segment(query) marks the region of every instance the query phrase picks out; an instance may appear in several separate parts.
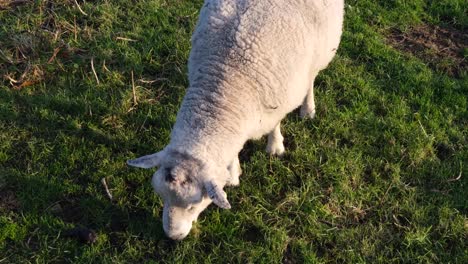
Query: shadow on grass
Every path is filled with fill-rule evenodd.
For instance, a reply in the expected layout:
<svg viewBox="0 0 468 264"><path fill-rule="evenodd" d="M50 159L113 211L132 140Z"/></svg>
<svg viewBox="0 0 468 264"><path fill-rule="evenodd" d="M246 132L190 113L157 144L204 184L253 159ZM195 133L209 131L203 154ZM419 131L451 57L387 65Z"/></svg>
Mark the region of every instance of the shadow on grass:
<svg viewBox="0 0 468 264"><path fill-rule="evenodd" d="M64 235L72 228L77 227L94 230L100 237L105 236L106 243L119 252L123 252L130 238L148 243L161 245L169 249L176 245L172 241L165 237L160 217L155 217L150 209L136 206L129 207L121 206L109 200L101 199L99 195L93 196L84 191L80 194L68 194L59 179L52 179L32 177L10 173L14 178L8 178L8 190L19 194L17 208L10 208L12 212L17 212L29 221L37 223L28 226L28 247L33 249L36 247L29 245L32 236L32 243L43 244L48 237L56 237L62 240L71 240L79 241L77 237L69 238ZM52 219L50 224L40 222L43 218ZM57 228L49 228L58 222ZM83 251L86 247L74 248ZM35 234L39 229L39 235Z"/></svg>
<svg viewBox="0 0 468 264"><path fill-rule="evenodd" d="M87 173L91 174L99 170L99 156L95 157L84 156L76 162L62 164L63 168L53 168L67 161L68 156L62 157L60 152L67 142L73 142L65 148L73 148L69 152L79 151L79 154L102 146L111 155L128 152L131 145L123 138L107 134L104 130L89 128L88 123L92 125L94 120L87 116L85 103L82 98L64 99L52 96L26 94L21 91L12 91L0 90L0 121L10 133L20 133L9 142L10 146L6 151L8 157L5 163L0 165L0 171L6 179L3 189L15 194L16 203L7 203L10 207L14 204L16 208L9 208L8 211L17 213L30 220L24 222L31 237L38 232L35 239L28 239L28 244L43 239L47 237L56 237L74 227L85 227L95 230L98 235L104 235L112 247L122 252L130 237L162 246L170 249L174 245L164 234L160 217L153 214L152 209L147 206L125 206L111 201L106 197L101 183ZM45 217L62 223L55 229L43 228L36 223ZM130 187L127 194L131 196L137 192L137 187ZM107 112L104 106L96 109L101 116ZM84 142L81 150L75 149L80 141ZM60 141L59 136L65 136L68 141ZM83 121L82 125L77 125L75 120ZM52 146L52 153L48 152L47 146ZM61 235L60 239L70 239ZM125 197L134 202L132 197ZM31 144L36 150L32 151Z"/></svg>

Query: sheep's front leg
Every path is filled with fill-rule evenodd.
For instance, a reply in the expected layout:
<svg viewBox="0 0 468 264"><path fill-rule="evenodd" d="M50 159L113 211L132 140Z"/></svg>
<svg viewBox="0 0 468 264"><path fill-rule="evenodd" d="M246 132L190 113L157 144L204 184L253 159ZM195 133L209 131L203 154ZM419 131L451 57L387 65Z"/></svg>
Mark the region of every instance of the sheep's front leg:
<svg viewBox="0 0 468 264"><path fill-rule="evenodd" d="M280 130L280 123L278 123L276 127L274 129L268 136L268 144L266 150L269 154L274 155L280 156L284 154L285 150L283 143L283 137Z"/></svg>
<svg viewBox="0 0 468 264"><path fill-rule="evenodd" d="M229 166L228 165L228 169L230 174L230 178L227 184L231 186L238 186L240 182L239 179L239 177L242 173L239 160L237 156L236 156Z"/></svg>
<svg viewBox="0 0 468 264"><path fill-rule="evenodd" d="M307 94L301 107L300 114L302 118L309 118L313 119L315 117L316 113L314 95L314 89L313 80L312 83Z"/></svg>

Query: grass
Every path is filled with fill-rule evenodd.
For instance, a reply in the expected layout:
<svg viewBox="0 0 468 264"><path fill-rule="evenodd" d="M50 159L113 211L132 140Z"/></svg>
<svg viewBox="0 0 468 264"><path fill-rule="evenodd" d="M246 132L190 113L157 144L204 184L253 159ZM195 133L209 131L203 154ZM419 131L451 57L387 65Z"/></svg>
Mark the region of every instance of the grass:
<svg viewBox="0 0 468 264"><path fill-rule="evenodd" d="M161 203L149 184L151 172L129 168L124 164L127 159L157 151L167 144L176 113L187 86L186 63L190 48L190 37L203 1L140 0L88 1L39 0L9 6L10 1L0 1L0 99L0 263L132 263L139 262L190 263L194 262L217 263L247 262L274 263L468 263L468 184L467 180L468 164L468 85L467 68L448 57L433 68L434 61L391 45L391 31L408 32L426 24L461 32L467 29L467 3L461 0L371 1L347 0L345 30L338 54L329 68L320 74L316 82L317 119L301 120L296 113L290 114L283 125L287 154L281 159L270 157L264 152L266 140L248 142L241 154L243 173L240 187L227 189L233 209L225 210L209 207L186 240L177 244L164 237L161 221ZM90 245L65 237L63 233L76 226L91 228L97 231L97 242ZM105 177L115 200L109 201L101 182ZM133 105L132 74L138 103ZM466 42L460 56L467 58ZM456 76L443 69L458 69Z"/></svg>

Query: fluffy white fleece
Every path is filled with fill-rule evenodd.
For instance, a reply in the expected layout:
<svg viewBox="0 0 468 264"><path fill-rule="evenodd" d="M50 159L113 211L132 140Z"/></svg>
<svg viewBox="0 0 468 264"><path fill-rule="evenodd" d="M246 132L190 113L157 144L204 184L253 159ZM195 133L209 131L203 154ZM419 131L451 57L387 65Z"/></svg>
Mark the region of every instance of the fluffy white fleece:
<svg viewBox="0 0 468 264"><path fill-rule="evenodd" d="M192 38L192 49L189 60L189 87L178 114L169 145L161 152L129 162L133 166L148 168L154 166L161 167L153 176L153 185L164 200L164 228L169 237L182 240L190 230L192 223L211 201L224 208L231 207L222 188L226 185L238 185L240 171L238 154L247 140L269 134L267 150L270 154L280 155L284 153L283 138L280 131L280 121L290 112L301 105L301 116L314 118L315 112L313 84L316 75L329 64L336 52L341 37L344 7L343 0L206 0L200 14L197 26ZM179 162L174 163L175 156Z"/></svg>

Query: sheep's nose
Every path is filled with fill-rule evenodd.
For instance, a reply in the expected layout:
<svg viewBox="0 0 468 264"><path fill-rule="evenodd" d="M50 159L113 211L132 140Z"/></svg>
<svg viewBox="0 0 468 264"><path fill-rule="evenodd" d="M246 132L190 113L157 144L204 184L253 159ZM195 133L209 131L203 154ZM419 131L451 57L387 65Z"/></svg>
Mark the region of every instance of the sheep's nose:
<svg viewBox="0 0 468 264"><path fill-rule="evenodd" d="M174 240L181 240L185 238L190 232L192 225L192 223L188 221L184 221L178 223L174 225L164 225L164 230L166 235L170 238Z"/></svg>
<svg viewBox="0 0 468 264"><path fill-rule="evenodd" d="M188 234L188 233L186 234L182 233L180 234L172 235L170 236L168 235L169 238L173 240L179 241L184 239Z"/></svg>
<svg viewBox="0 0 468 264"><path fill-rule="evenodd" d="M187 230L178 230L174 231L174 230L169 231L169 232L165 230L166 235L171 239L173 240L177 240L178 241L183 239L189 234L190 230L190 228Z"/></svg>

